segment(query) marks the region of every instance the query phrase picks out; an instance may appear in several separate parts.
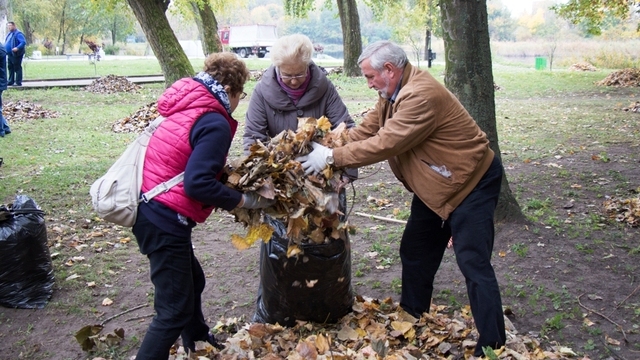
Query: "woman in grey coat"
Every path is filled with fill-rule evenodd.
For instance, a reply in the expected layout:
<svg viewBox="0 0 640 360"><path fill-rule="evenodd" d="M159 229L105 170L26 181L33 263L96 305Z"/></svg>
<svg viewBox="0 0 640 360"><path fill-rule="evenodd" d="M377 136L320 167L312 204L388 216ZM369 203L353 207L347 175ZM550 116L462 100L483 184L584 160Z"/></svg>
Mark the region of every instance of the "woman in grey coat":
<svg viewBox="0 0 640 360"><path fill-rule="evenodd" d="M296 130L298 125L297 117L310 117L319 118L325 115L335 127L344 121L348 128L356 126L332 83L327 77L325 71L312 61L313 45L307 36L300 34L295 34L279 38L272 48L271 53L272 64L265 72L252 93L245 120L245 132L243 138L243 144L246 155L250 146L258 140L266 144L270 138L285 130Z"/></svg>
<svg viewBox="0 0 640 360"><path fill-rule="evenodd" d="M351 285L351 254L348 234L344 232L340 239L327 244L302 243L300 247L304 254L304 260L287 256L288 239L286 235L287 225L265 214L265 220L275 228L274 234L268 243L261 243L260 266L260 282L253 322L276 323L292 327L296 320L323 322L335 322L351 310L353 302L353 291ZM244 151L248 156L250 146L259 140L266 145L272 137L285 130L297 130L299 117L313 117L317 119L325 115L332 124L332 129L344 122L349 129L355 125L337 91L326 75L325 71L312 61L313 45L307 36L299 34L280 37L271 50L272 65L266 71L252 93L245 120L245 131L243 139ZM346 214L346 194L343 190L339 197L339 209ZM305 284L305 279L318 280L318 285L311 288L306 286L295 286L295 284ZM348 169L349 179L357 178L357 169Z"/></svg>

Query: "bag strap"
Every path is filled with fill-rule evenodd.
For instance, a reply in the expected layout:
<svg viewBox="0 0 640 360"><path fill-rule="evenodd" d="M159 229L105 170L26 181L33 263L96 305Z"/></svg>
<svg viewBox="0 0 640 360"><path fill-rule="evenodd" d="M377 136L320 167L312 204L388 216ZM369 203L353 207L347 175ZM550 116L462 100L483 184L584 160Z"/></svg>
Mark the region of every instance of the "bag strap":
<svg viewBox="0 0 640 360"><path fill-rule="evenodd" d="M153 188L147 192L142 194L141 197L138 201L148 203L151 199L160 194L169 191L173 187L182 182L184 178L184 171L171 179L165 182L160 183Z"/></svg>
<svg viewBox="0 0 640 360"><path fill-rule="evenodd" d="M183 181L184 177L184 171L171 179L165 182L160 183L153 188L147 192L142 194L138 202L143 202L148 203L151 199L160 194L169 191L173 187ZM155 131L165 119L164 117L160 115L149 124L145 130L151 134L153 134Z"/></svg>

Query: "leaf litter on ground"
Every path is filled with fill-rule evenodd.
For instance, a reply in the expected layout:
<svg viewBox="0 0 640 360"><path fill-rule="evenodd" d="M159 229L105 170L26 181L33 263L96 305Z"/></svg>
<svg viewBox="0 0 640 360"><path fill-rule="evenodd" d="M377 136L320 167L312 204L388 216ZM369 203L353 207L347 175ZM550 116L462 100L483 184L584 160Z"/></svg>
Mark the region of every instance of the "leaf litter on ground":
<svg viewBox="0 0 640 360"><path fill-rule="evenodd" d="M196 342L196 354L186 354L182 346L173 346L170 360L196 359L266 359L270 360L281 359L299 360L306 359L332 359L336 360L359 359L391 360L408 359L476 359L473 354L478 335L468 306L455 310L448 307L432 304L430 312L423 314L419 320L403 311L399 304L389 299L379 300L358 296L355 300L353 311L334 324L322 324L299 321L294 327L284 327L277 324L248 323L242 324L237 318L221 319L212 329L218 341L225 346L221 351L205 342ZM533 336L519 334L507 317L505 317L507 340L506 346L491 352L498 359L530 360L545 359L568 359L577 356L569 347L551 346L544 350L540 340Z"/></svg>
<svg viewBox="0 0 640 360"><path fill-rule="evenodd" d="M5 103L2 109L2 114L9 123L16 122L24 122L24 121L59 117L59 113L52 110L48 110L37 104L24 100L20 100L13 102Z"/></svg>

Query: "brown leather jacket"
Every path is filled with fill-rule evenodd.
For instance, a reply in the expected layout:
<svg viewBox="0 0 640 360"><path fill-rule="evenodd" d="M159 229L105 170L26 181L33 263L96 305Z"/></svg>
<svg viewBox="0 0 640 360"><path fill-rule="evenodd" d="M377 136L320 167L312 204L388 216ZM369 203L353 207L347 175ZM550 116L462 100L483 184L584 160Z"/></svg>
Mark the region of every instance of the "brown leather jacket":
<svg viewBox="0 0 640 360"><path fill-rule="evenodd" d="M352 141L343 147L334 149L333 154L336 167L358 167L388 160L395 175L408 189L413 192L431 209L445 220L474 188L488 169L494 157L486 135L454 95L427 72L406 64L400 89L394 103L380 97L375 108L366 115L361 124L350 130L349 135Z"/></svg>

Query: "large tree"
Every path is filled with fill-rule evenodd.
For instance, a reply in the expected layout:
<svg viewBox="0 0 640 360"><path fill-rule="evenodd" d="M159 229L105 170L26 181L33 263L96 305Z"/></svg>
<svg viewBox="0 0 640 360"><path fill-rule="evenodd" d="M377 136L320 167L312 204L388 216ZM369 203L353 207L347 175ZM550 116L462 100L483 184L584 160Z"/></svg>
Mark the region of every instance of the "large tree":
<svg viewBox="0 0 640 360"><path fill-rule="evenodd" d="M222 50L222 44L219 37L218 31L218 23L213 10L208 1L190 1L189 4L201 38L203 52L205 56L212 53L221 52Z"/></svg>
<svg viewBox="0 0 640 360"><path fill-rule="evenodd" d="M490 141L490 145L496 155L500 158L500 151L496 124L494 86L489 33L488 29L486 0L440 0L441 19L445 52L445 85L454 93L487 135ZM523 214L509 187L506 174L503 179L496 216L496 221L511 221L523 219Z"/></svg>
<svg viewBox="0 0 640 360"><path fill-rule="evenodd" d="M362 51L362 44L359 17L356 0L336 0L340 17L343 36L344 56L344 64L343 62L344 74L347 76L357 76L361 75L361 71L357 63L357 60Z"/></svg>
<svg viewBox="0 0 640 360"><path fill-rule="evenodd" d="M344 51L344 66L343 73L347 76L359 76L361 73L357 60L362 50L362 44L359 19L356 0L336 0L341 22ZM314 6L313 0L284 0L285 13L288 15L302 18L307 16L309 12Z"/></svg>
<svg viewBox="0 0 640 360"><path fill-rule="evenodd" d="M171 28L165 13L168 7L170 0L127 0L137 19L153 51L161 66L165 79L165 86L168 87L180 78L193 76L194 70Z"/></svg>

